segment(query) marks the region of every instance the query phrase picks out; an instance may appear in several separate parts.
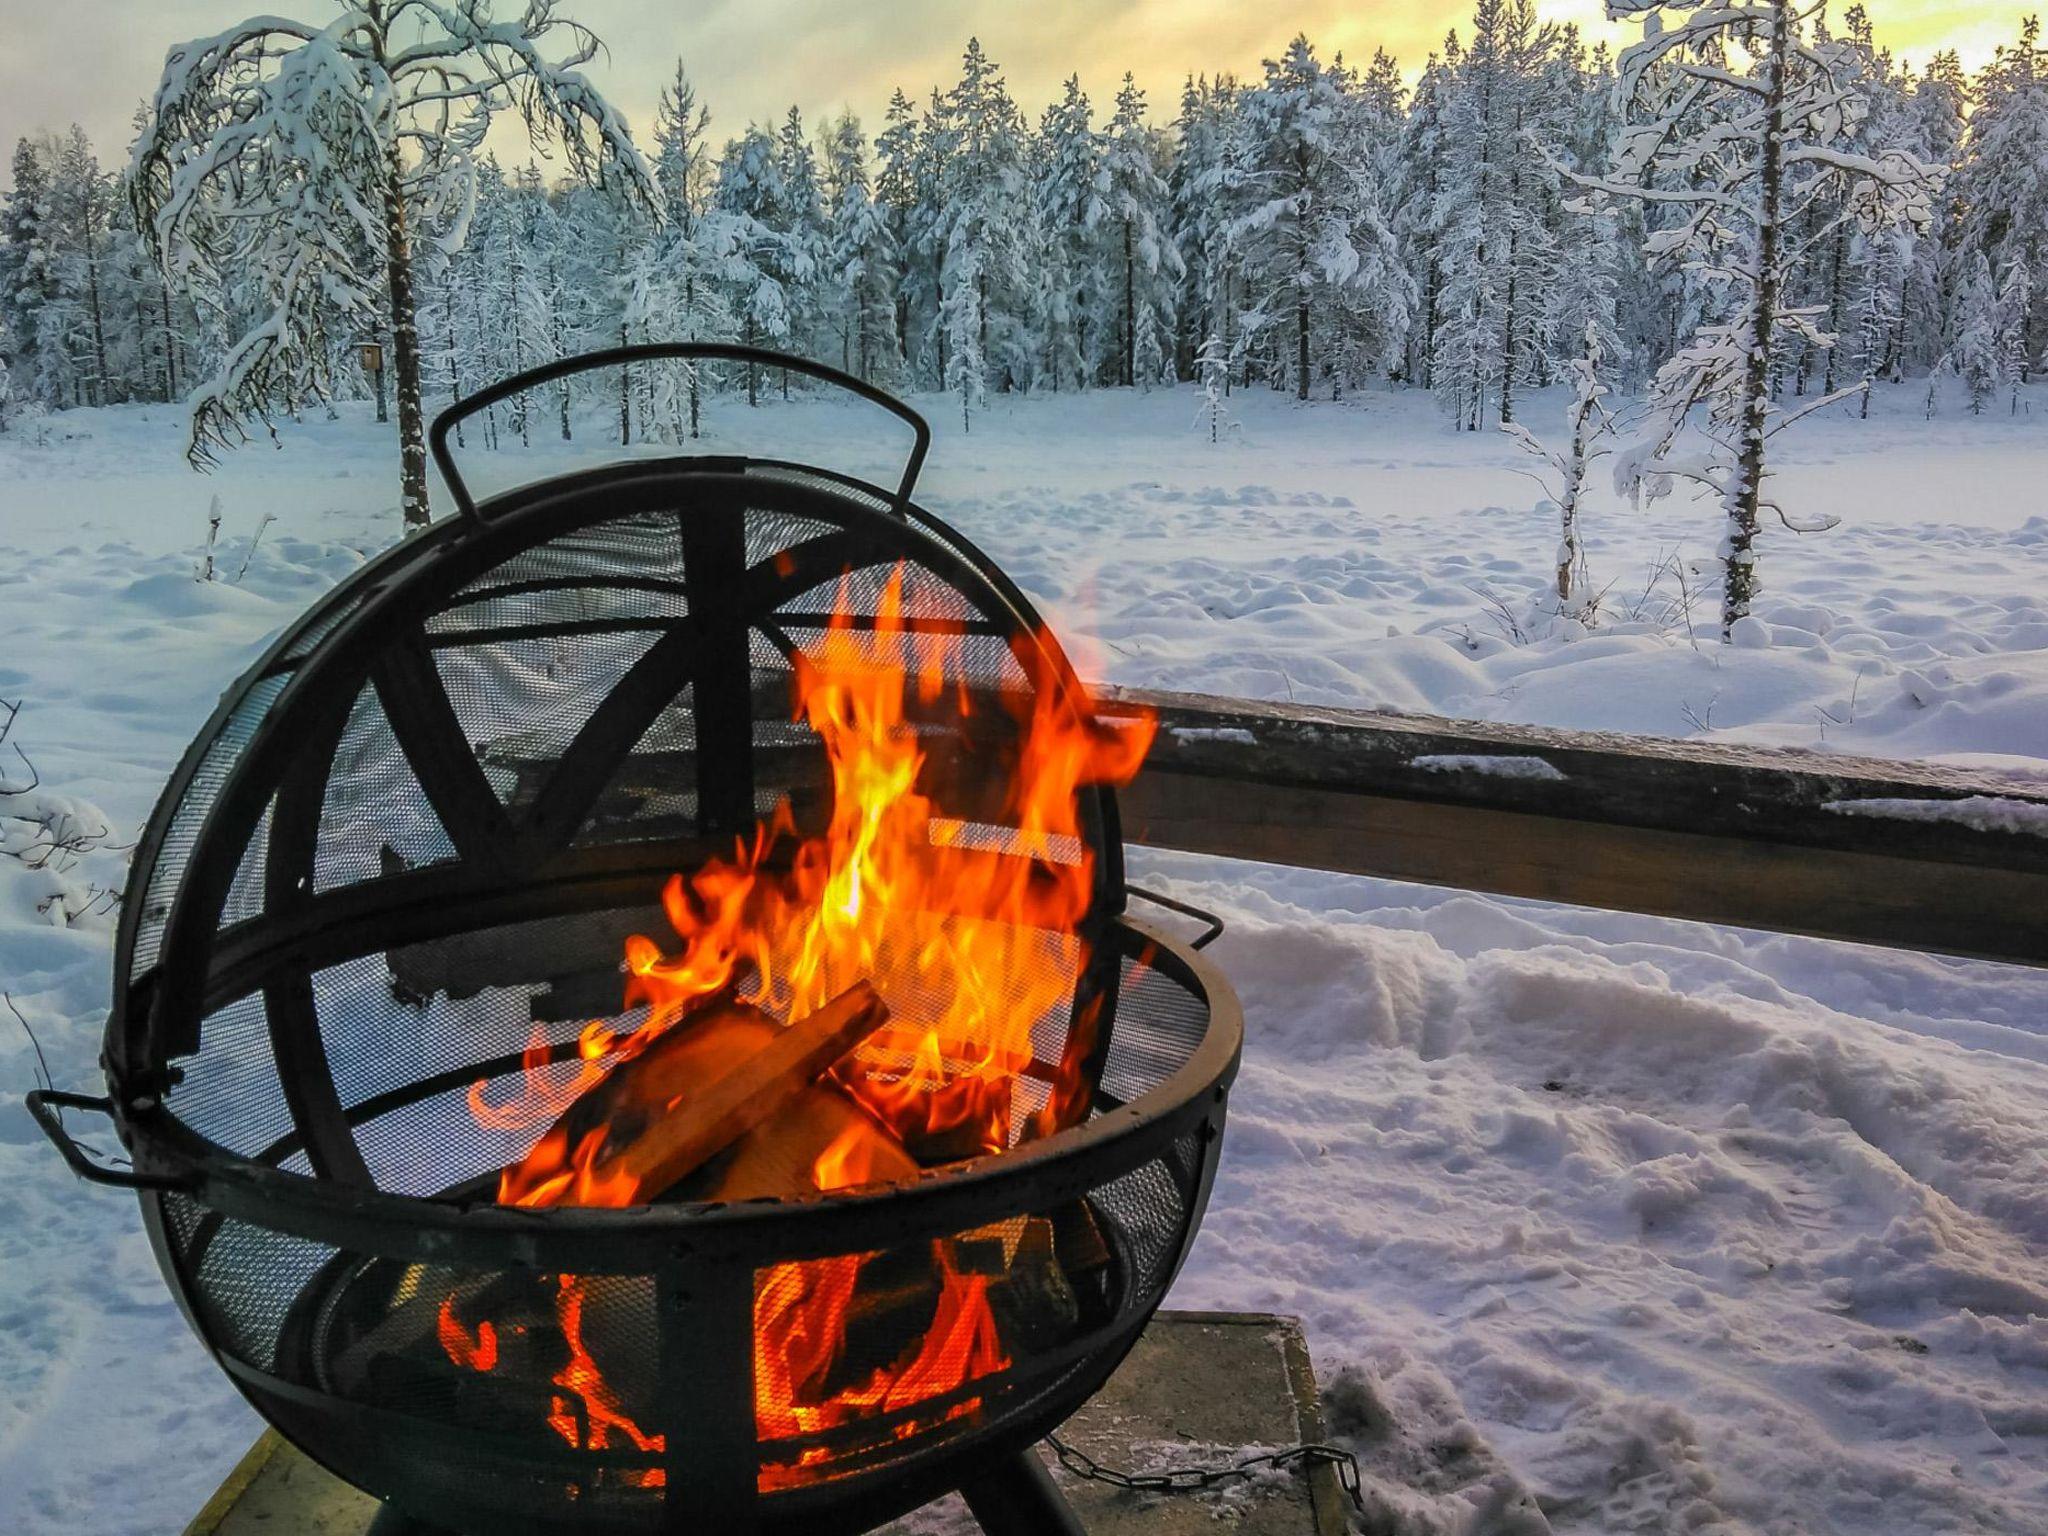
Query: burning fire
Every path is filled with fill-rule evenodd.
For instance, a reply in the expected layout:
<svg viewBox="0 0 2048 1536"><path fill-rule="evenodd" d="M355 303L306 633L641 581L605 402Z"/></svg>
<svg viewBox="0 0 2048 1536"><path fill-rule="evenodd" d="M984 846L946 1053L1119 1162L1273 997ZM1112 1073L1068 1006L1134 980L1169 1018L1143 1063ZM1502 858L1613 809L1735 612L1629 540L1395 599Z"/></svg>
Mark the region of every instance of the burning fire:
<svg viewBox="0 0 2048 1536"><path fill-rule="evenodd" d="M476 1083L469 1108L487 1129L549 1128L524 1159L502 1172L497 1198L507 1205L629 1206L660 1197L601 1157L617 1125L562 1118L584 1095L682 1024L704 1036L705 1064L720 1071L713 1017L731 1005L780 1020L804 1019L863 980L885 999L895 1022L845 1057L812 1107L822 1112L784 1144L808 1149L796 1175L820 1193L913 1176L921 1164L999 1151L1028 1135L1050 1134L1084 1113L1088 1016L1079 1017L1044 1104L1034 1112L1014 1090L1034 1057L1033 1030L1070 1006L1087 951L1080 930L1096 876L1078 812L1082 786L1129 781L1150 748L1152 721L1109 727L1057 687L1037 646L1012 647L1030 690L997 695L1003 718L975 717L983 703L957 683L958 629L906 615L902 569L891 574L872 622L854 619L846 579L816 653L795 658L795 715L821 737L833 780L830 824L804 837L786 800L726 859L669 880L661 901L682 947L672 955L637 934L626 942L626 1007L648 1010L637 1028L586 1025L573 1062L559 1065L537 1029L517 1096L495 1103ZM991 1276L962 1263L953 1241L935 1242L922 1260L912 1308L928 1318L893 1358L847 1377L847 1334L873 1254L774 1265L756 1275L754 1338L757 1431L764 1441L806 1435L930 1400L1010 1364L990 1301ZM1000 741L1005 771L1000 807L973 821L944 811L918 720L945 711L969 734ZM663 1449L625 1415L583 1343L584 1283L562 1275L553 1308L570 1358L553 1382L582 1400L590 1447ZM498 1336L488 1320L469 1330L449 1299L437 1335L455 1365L488 1373L498 1362ZM744 1141L719 1182L690 1190L702 1199L748 1195ZM670 1097L630 1105L635 1115L666 1115L688 1100L687 1085ZM584 1430L559 1397L549 1423L574 1445ZM749 1137L785 1128L790 1111Z"/></svg>

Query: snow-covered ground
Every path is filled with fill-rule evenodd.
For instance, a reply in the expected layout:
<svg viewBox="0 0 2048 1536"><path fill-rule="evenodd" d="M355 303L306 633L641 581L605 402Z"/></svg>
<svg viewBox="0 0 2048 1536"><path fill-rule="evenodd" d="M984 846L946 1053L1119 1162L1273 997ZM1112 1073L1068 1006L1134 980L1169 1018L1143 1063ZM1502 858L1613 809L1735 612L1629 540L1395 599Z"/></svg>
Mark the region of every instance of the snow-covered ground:
<svg viewBox="0 0 2048 1536"><path fill-rule="evenodd" d="M1306 873L1147 853L1143 874L1232 918L1215 953L1245 996L1249 1042L1218 1190L1176 1303L1296 1311L1306 1319L1338 1427L1355 1436L1388 1529L1427 1531L2048 1531L2048 974ZM1504 438L1449 434L1423 398L1375 395L1343 408L1240 396L1234 442L1207 444L1189 391L996 403L965 437L945 401L921 500L960 523L1039 596L1094 675L1157 686L1976 762L2048 777L2048 396L2022 415L1922 417L1915 388L1882 395L1870 421L1817 419L1787 437L1782 499L1845 519L1826 536L1767 535L1763 647L1715 646L1710 598L1691 608L1676 572L1718 532L1710 511L1669 502L1639 514L1596 496L1586 519L1608 621L1590 638L1512 639L1556 541ZM232 456L210 480L182 469L175 410L72 412L0 442L0 701L20 701L0 788L40 773L39 808L95 842L60 873L0 857L0 985L37 1035L60 1085L90 1086L107 981L108 890L164 775L222 687L293 612L396 533L385 433L354 407ZM175 1316L126 1200L70 1181L17 1105L35 1070L26 1034L0 1007L0 1506L9 1530L175 1532L256 1428ZM862 408L806 401L752 413L719 401L719 442L886 475L893 438ZM615 453L599 441L480 458L477 478L504 481ZM213 495L224 517L215 583L192 580Z"/></svg>

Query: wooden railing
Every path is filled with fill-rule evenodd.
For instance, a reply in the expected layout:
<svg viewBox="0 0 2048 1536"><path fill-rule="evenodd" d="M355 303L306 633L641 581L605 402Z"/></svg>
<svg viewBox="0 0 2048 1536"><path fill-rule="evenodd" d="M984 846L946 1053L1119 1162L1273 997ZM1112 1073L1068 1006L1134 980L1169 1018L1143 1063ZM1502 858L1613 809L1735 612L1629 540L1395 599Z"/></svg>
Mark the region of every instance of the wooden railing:
<svg viewBox="0 0 2048 1536"><path fill-rule="evenodd" d="M1119 795L1125 839L1136 844L1604 908L2030 964L2048 964L2048 780L1838 755L1456 721L1431 717L1274 704L1178 693L1109 689L1107 712L1144 705L1160 714L1159 737L1139 778Z"/></svg>

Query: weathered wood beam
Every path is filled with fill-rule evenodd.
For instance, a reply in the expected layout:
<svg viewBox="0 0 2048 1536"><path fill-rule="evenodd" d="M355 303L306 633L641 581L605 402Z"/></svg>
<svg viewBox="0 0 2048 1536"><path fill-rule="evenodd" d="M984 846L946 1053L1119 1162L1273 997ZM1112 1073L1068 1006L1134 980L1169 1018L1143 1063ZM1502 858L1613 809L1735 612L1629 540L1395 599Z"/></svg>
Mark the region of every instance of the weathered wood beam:
<svg viewBox="0 0 2048 1536"><path fill-rule="evenodd" d="M1119 795L1125 838L1138 844L1530 898L1961 955L2048 965L2048 783L1971 770L1811 752L1665 740L1134 690L1109 690L1106 712L1146 706L1160 714L1159 737L1139 778Z"/></svg>

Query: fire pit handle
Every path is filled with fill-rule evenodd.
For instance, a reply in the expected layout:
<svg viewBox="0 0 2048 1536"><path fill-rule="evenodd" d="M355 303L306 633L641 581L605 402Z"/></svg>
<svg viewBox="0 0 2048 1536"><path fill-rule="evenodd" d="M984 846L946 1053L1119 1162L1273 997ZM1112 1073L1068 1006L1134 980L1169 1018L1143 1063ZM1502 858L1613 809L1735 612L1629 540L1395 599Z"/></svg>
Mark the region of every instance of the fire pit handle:
<svg viewBox="0 0 2048 1536"><path fill-rule="evenodd" d="M1205 924L1207 930L1189 944L1190 949L1200 950L1208 946L1225 931L1225 922L1219 915L1171 897L1127 883L1125 889L1128 895L1137 897Z"/></svg>
<svg viewBox="0 0 2048 1536"><path fill-rule="evenodd" d="M188 1189L188 1182L174 1176L140 1172L135 1170L111 1167L94 1161L64 1127L60 1110L68 1108L113 1116L113 1104L108 1098L52 1089L37 1089L26 1094L24 1102L31 1115L74 1172L91 1183L136 1190L157 1190Z"/></svg>
<svg viewBox="0 0 2048 1536"><path fill-rule="evenodd" d="M894 498L894 511L903 516L930 446L931 429L923 416L901 400L859 378L814 360L752 346L707 342L663 342L611 348L565 358L508 377L450 406L435 418L428 432L430 450L462 514L478 522L484 521L474 497L456 469L447 438L457 424L511 396L570 375L609 367L664 360L740 362L792 371L832 384L897 416L911 427L915 438Z"/></svg>

